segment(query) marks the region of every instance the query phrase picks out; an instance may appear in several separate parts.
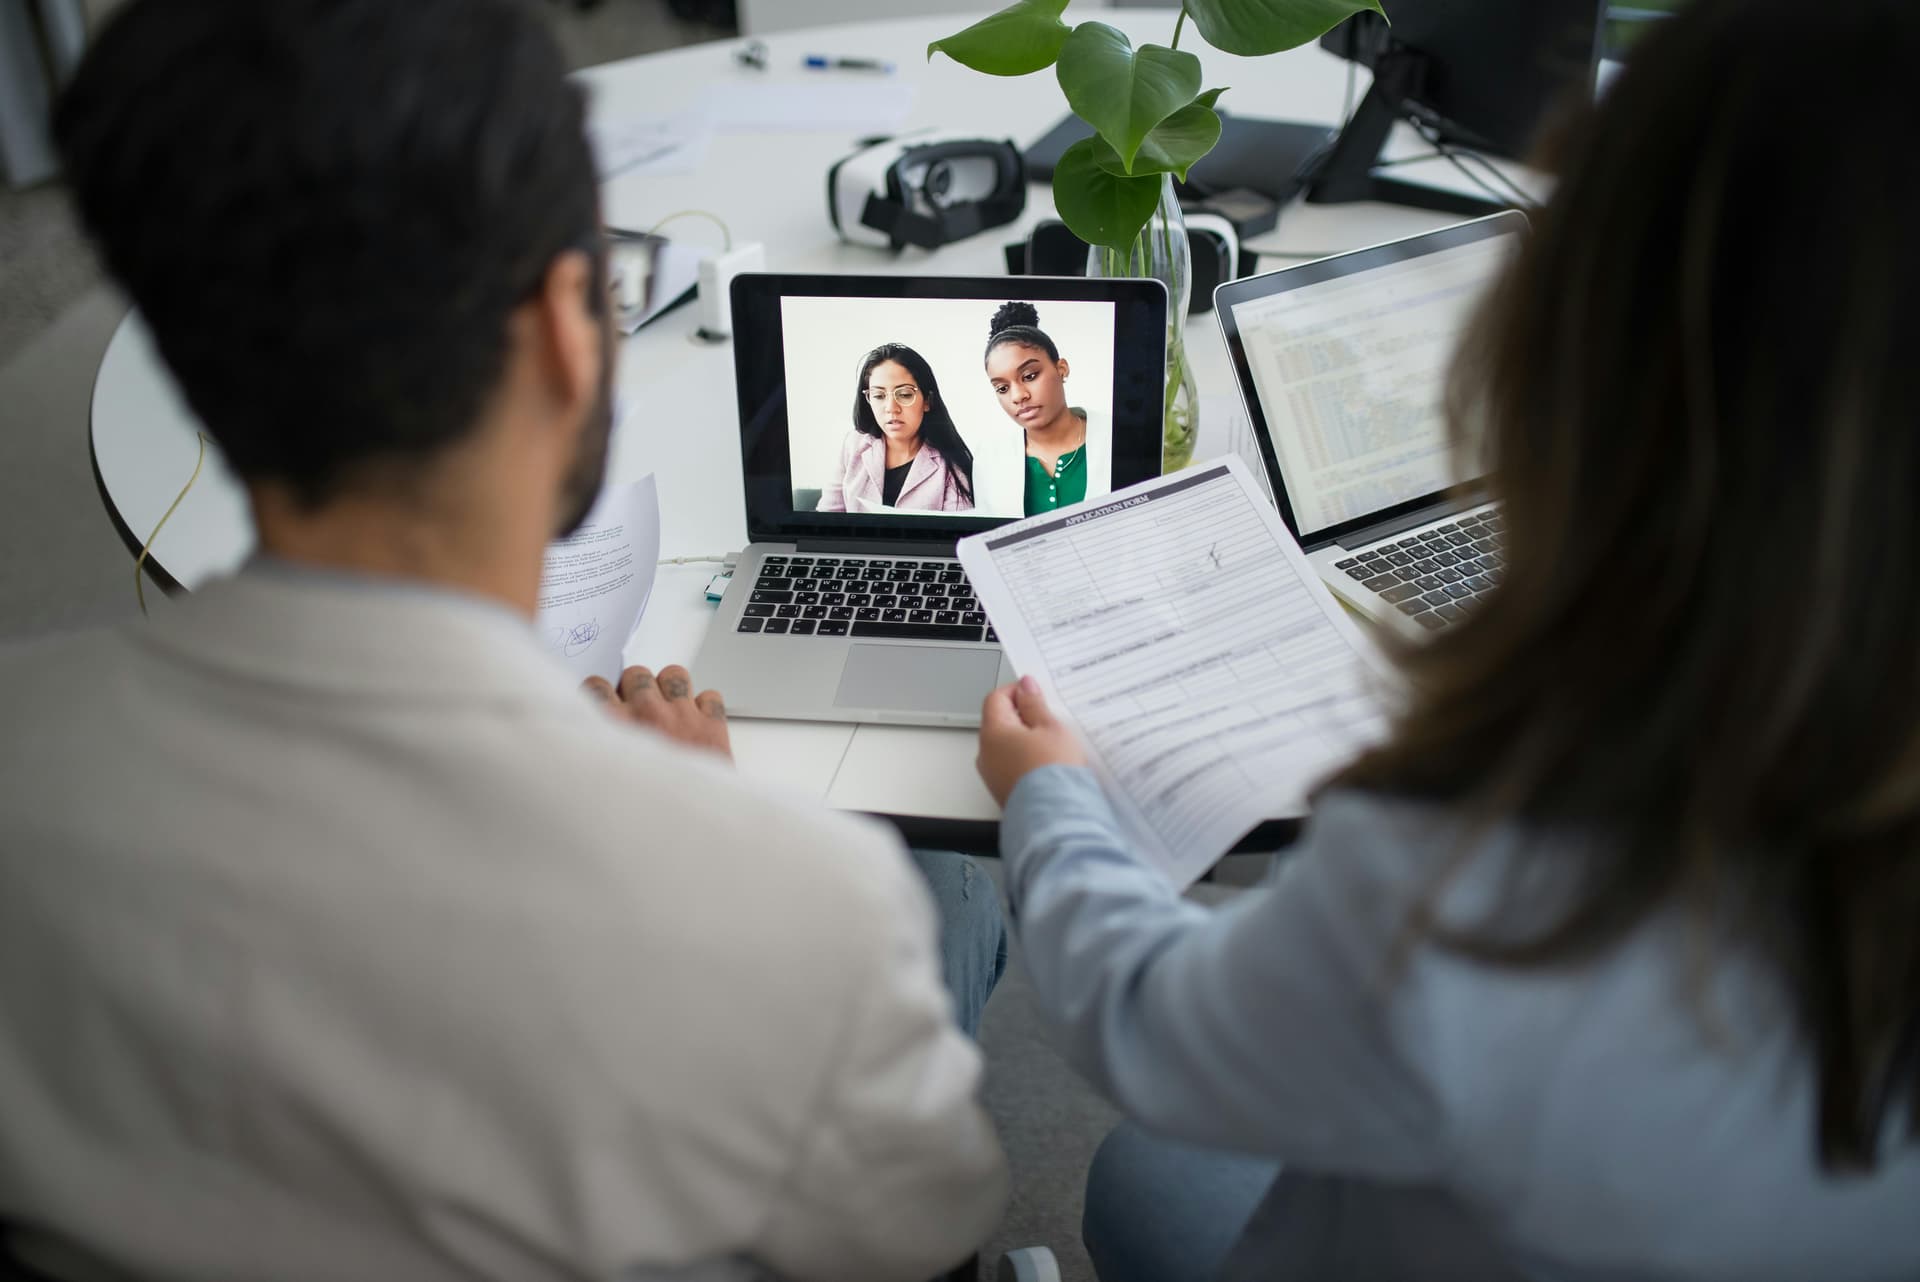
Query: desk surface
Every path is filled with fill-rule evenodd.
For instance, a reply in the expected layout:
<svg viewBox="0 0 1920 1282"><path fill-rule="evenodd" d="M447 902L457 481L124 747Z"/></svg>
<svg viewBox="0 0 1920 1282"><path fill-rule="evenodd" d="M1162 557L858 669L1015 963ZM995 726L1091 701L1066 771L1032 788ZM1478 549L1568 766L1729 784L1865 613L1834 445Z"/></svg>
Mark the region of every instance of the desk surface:
<svg viewBox="0 0 1920 1282"><path fill-rule="evenodd" d="M1021 222L933 251L892 253L841 243L828 222L823 192L827 168L852 148L845 133L715 133L695 174L614 179L603 188L605 220L614 225L645 228L680 209L710 210L727 221L735 243L764 243L769 271L1000 276L1004 246L1053 213L1049 190L1033 185ZM732 86L823 83L824 73L800 70L804 53L893 59L914 97L904 128L959 128L1029 144L1065 115L1064 101L1050 73L1011 79L983 77L943 58L927 63L924 47L978 15L857 24L770 36L767 71L742 66L733 56L742 41L720 41L613 63L580 73L598 118L671 115ZM616 482L656 473L662 509L663 557L733 553L746 542L731 347L695 341L691 307L670 314L623 341L618 380L625 412L613 442L608 476ZM974 774L971 731L737 720L733 732L739 768L840 807L939 820L991 821L998 813ZM134 314L123 323L102 360L92 403L92 443L103 490L123 526L145 538L194 469L197 427L156 357L145 327ZM1237 114L1330 123L1338 119L1348 95L1348 65L1313 46L1262 60L1226 55L1195 42L1209 85L1228 85L1220 106ZM254 540L241 492L214 450L202 474L154 544L152 561L187 590L236 567ZM1452 220L1448 216L1379 205L1295 206L1252 250L1310 256L1408 235ZM710 613L701 591L715 566L662 567L648 612L626 648L628 660L658 666L693 658ZM1231 420L1241 414L1218 325L1209 313L1191 320L1188 350L1203 398L1198 454L1203 458L1227 449ZM1174 11L1118 10L1098 15L1140 42L1169 39ZM673 230L690 239L718 233L690 219Z"/></svg>

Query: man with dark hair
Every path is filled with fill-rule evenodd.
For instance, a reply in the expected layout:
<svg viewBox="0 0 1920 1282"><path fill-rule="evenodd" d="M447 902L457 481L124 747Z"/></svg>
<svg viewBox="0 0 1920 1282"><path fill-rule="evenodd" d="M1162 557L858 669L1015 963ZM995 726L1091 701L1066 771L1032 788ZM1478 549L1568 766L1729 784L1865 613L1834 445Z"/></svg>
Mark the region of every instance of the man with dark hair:
<svg viewBox="0 0 1920 1282"><path fill-rule="evenodd" d="M530 631L545 544L583 519L606 467L612 362L594 174L579 98L544 27L511 0L134 0L98 40L59 110L56 133L83 219L249 496L262 554L155 621L0 656L0 1212L21 1251L54 1277L205 1279L913 1278L929 1276L977 1247L1003 1203L1004 1162L975 1096L980 1056L953 1017L973 1028L998 970L1001 934L992 884L964 861L921 857L939 902L884 829L756 793L727 769L724 708L680 669L632 669L594 705L539 648Z"/></svg>

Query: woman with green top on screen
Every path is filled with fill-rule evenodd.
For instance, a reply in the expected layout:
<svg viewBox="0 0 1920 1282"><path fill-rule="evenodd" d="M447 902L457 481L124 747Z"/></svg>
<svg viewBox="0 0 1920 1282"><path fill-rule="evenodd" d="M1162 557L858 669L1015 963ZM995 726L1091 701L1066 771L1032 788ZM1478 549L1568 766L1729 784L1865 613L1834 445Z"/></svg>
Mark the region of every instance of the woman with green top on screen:
<svg viewBox="0 0 1920 1282"><path fill-rule="evenodd" d="M1029 516L1079 502L1086 496L1088 468L1086 456L1087 412L1067 405L1065 383L1070 370L1051 339L1038 326L1038 310L1028 302L1009 302L999 306L990 323L990 336L985 355L985 368L1002 410L1022 428L1025 452L1024 513Z"/></svg>

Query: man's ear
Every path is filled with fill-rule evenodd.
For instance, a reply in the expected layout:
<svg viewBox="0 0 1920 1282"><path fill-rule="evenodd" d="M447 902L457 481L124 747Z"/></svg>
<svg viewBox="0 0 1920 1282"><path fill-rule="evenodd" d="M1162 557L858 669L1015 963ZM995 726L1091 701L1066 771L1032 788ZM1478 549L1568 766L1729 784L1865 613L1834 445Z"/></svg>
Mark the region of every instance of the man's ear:
<svg viewBox="0 0 1920 1282"><path fill-rule="evenodd" d="M535 329L541 349L542 365L553 394L569 406L588 404L595 400L600 384L603 355L602 319L591 306L589 292L606 290L590 255L580 250L569 250L554 258L532 302L538 315Z"/></svg>

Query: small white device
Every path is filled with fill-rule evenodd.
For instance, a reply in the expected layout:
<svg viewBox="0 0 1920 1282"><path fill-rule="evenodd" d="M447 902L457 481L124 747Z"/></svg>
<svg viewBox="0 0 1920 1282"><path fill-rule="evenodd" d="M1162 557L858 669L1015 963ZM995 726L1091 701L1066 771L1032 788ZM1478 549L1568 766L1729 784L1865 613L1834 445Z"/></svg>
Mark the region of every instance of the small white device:
<svg viewBox="0 0 1920 1282"><path fill-rule="evenodd" d="M752 242L702 260L699 267L697 304L698 336L716 342L730 337L732 330L730 291L733 278L743 273L765 271L764 245Z"/></svg>

